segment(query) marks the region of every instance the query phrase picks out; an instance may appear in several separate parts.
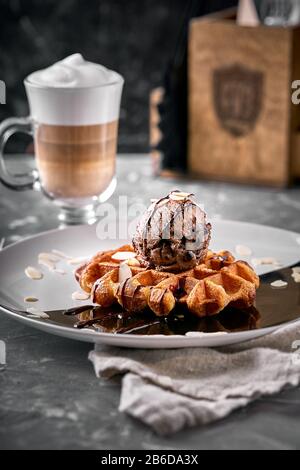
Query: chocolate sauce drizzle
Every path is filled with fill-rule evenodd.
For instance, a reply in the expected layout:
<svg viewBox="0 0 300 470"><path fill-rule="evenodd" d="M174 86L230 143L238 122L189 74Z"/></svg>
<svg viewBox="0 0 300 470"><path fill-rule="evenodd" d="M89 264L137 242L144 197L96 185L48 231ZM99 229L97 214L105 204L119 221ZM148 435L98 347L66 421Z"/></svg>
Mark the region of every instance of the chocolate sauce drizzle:
<svg viewBox="0 0 300 470"><path fill-rule="evenodd" d="M133 313L125 311L119 306L115 306L108 308L85 306L64 311L64 315L76 315L79 320L73 325L80 329L90 327L102 332L124 334L136 334L151 335L155 334L172 335L183 335L190 331L212 332L219 331L238 331L252 329L256 328L260 317L258 311L253 307L246 309L239 310L235 309L227 309L217 316L212 317L198 318L189 314L188 312L183 313L175 312L166 317L157 317L150 311L146 311L139 313Z"/></svg>

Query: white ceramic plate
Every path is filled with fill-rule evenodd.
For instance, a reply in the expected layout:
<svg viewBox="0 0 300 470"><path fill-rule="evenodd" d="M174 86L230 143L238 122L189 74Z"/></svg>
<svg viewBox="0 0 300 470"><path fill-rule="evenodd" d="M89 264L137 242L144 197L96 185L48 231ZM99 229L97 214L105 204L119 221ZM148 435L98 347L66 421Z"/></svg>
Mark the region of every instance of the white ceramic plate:
<svg viewBox="0 0 300 470"><path fill-rule="evenodd" d="M84 304L72 300L71 295L78 287L73 275L74 266L68 265L65 261L61 261L59 266L67 271L66 275L52 273L42 267L44 278L38 281L34 281L25 277L24 270L28 265L38 266L37 257L40 252L48 252L54 249L60 250L74 257L89 257L99 251L119 246L125 241L98 240L95 226L78 226L60 230L55 230L32 237L10 246L0 252L0 304L23 310L27 307L33 306L44 310L56 310ZM278 323L278 317L270 327L220 335L208 334L201 336L145 336L141 335L100 333L91 329L78 330L71 326L63 326L56 321L31 318L26 315L11 312L9 309L2 309L2 312L28 325L50 333L87 342L102 343L128 347L145 348L212 347L236 343L266 334L287 323L286 318ZM219 220L214 222L211 249L216 250L227 249L234 253L236 245L241 244L250 247L252 251L251 257L242 257L250 262L251 258L274 257L281 263L281 267L291 266L299 262L300 258L299 234L266 226L230 221ZM257 273L262 274L274 271L275 267L271 265L257 266ZM24 298L28 296L36 296L40 301L36 304L24 304Z"/></svg>

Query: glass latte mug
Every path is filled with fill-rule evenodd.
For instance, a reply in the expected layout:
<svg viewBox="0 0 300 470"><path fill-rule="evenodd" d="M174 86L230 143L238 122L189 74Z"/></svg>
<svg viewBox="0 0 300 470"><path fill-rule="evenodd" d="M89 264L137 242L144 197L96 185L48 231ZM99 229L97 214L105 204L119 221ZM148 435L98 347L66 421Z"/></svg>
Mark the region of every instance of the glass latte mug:
<svg viewBox="0 0 300 470"><path fill-rule="evenodd" d="M32 81L30 75L24 80L31 116L22 118L10 118L0 123L0 180L6 186L14 190L41 189L60 209L59 219L63 224L91 223L95 221L95 209L99 203L107 199L113 192L116 186L115 168L120 104L124 80L118 73L111 72L110 78L103 83L95 85L77 86L53 86ZM12 176L6 168L3 157L4 148L7 140L14 132L24 132L32 135L34 139L35 159L37 169L26 175Z"/></svg>

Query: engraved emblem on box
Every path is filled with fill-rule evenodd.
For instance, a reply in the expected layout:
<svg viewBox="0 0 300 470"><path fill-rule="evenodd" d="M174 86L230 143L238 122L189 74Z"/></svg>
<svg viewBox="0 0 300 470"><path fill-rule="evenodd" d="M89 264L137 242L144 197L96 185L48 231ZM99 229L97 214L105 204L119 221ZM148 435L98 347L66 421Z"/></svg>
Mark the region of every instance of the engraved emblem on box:
<svg viewBox="0 0 300 470"><path fill-rule="evenodd" d="M254 129L263 105L263 86L264 78L262 72L249 69L242 65L237 64L216 69L213 73L213 90L214 106L216 114L221 125L224 129L236 137L244 136Z"/></svg>

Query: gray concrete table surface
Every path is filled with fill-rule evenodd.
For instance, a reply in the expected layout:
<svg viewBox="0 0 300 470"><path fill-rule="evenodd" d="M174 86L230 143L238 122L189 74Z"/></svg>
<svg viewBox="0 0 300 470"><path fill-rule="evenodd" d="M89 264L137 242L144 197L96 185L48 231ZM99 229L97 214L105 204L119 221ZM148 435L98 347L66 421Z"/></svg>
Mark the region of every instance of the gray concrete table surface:
<svg viewBox="0 0 300 470"><path fill-rule="evenodd" d="M97 379L87 357L91 345L61 338L43 333L13 321L0 313L0 339L5 340L7 347L7 368L0 372L0 449L156 449L300 449L300 388L286 390L278 395L258 400L246 408L237 411L222 421L203 427L188 429L166 438L155 435L150 429L118 411L120 384L118 380L110 381ZM119 195L127 195L130 201L148 203L149 198L163 195L171 189L178 188L195 193L210 216L266 224L300 232L300 187L287 190L251 187L211 182L167 180L152 177L150 159L145 155L124 155L119 157L117 166L118 186L110 201L116 204ZM0 187L0 239L4 237L6 243L14 242L26 236L57 227L57 209L38 192L17 193Z"/></svg>

